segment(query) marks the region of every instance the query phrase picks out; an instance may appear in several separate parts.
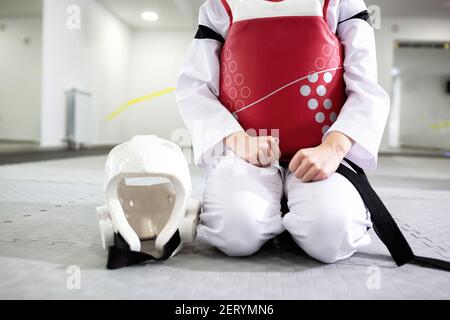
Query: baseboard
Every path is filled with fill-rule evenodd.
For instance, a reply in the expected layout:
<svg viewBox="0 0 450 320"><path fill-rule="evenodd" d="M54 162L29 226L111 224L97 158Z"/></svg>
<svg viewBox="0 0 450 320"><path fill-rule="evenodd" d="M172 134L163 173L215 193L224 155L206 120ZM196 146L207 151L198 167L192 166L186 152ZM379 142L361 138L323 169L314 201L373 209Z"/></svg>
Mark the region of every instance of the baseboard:
<svg viewBox="0 0 450 320"><path fill-rule="evenodd" d="M92 146L86 149L76 150L70 150L66 148L62 148L58 147L54 148L53 147L47 148L41 148L37 150L29 151L21 151L9 153L0 154L0 165L14 164L32 162L46 161L63 159L83 157L104 155L106 156L114 146L112 145L100 145L98 146Z"/></svg>

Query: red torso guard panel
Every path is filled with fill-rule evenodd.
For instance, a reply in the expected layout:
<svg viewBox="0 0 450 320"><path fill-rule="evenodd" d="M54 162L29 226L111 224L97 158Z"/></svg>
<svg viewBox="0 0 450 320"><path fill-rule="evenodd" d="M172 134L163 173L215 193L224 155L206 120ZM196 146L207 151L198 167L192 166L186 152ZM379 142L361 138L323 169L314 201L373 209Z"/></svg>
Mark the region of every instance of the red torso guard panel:
<svg viewBox="0 0 450 320"><path fill-rule="evenodd" d="M231 26L221 54L220 102L234 115L245 130L252 129L259 135L277 135L278 130L282 160L290 159L299 149L318 146L321 142L323 136L336 119L346 99L343 75L343 48L336 35L329 30L324 12L327 12L329 0L221 0L230 16Z"/></svg>

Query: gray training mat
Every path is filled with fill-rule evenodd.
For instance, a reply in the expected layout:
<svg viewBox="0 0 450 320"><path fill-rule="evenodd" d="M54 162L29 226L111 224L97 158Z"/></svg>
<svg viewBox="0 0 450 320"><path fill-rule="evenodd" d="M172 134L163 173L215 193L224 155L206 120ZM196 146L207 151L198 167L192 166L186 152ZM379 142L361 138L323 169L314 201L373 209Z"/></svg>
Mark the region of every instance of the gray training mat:
<svg viewBox="0 0 450 320"><path fill-rule="evenodd" d="M277 242L268 242L257 255L245 258L230 258L208 244L196 243L185 247L179 255L164 263L152 263L111 271L105 270L106 254L101 247L95 207L103 204L103 169L105 156L81 158L0 166L0 299L7 299L400 299L450 299L450 276L447 272L410 265L397 268L382 243L373 235L373 244L348 259L329 266L319 263L301 253L280 248ZM397 221L416 254L450 260L450 168L448 160L387 157L380 159L380 169L369 177L381 197ZM203 185L203 171L193 168L194 194L200 196ZM80 289L70 287L71 265L80 269Z"/></svg>

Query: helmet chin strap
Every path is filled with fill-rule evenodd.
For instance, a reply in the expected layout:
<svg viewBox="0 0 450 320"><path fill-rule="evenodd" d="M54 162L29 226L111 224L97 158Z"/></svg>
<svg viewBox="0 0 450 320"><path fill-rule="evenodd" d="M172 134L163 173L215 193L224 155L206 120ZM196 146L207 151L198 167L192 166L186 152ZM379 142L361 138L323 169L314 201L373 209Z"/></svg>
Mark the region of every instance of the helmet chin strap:
<svg viewBox="0 0 450 320"><path fill-rule="evenodd" d="M114 233L114 245L109 247L108 254L107 269L113 270L128 266L135 265L144 262L153 260L160 261L168 259L176 249L180 246L181 242L180 234L178 230L177 230L169 241L164 245L163 249L163 253L161 257L157 258L147 253L131 251L128 244L122 237L119 233Z"/></svg>

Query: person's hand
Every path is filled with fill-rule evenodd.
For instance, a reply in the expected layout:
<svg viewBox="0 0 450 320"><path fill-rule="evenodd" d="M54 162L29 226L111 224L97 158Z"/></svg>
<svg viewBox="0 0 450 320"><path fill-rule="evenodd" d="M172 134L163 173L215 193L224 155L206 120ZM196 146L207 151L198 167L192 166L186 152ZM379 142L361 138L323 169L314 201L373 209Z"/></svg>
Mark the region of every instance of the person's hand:
<svg viewBox="0 0 450 320"><path fill-rule="evenodd" d="M226 145L239 157L252 164L259 167L271 167L280 157L281 153L278 144L274 138L270 136L264 136L252 137L242 130L227 137L225 140Z"/></svg>
<svg viewBox="0 0 450 320"><path fill-rule="evenodd" d="M335 172L344 158L352 147L353 141L342 133L332 131L322 144L315 148L303 149L297 152L289 164L289 169L296 177L304 182L313 182L325 180Z"/></svg>

